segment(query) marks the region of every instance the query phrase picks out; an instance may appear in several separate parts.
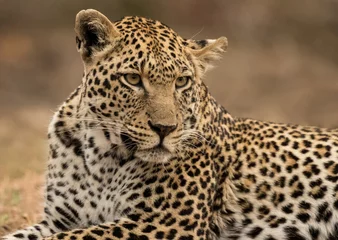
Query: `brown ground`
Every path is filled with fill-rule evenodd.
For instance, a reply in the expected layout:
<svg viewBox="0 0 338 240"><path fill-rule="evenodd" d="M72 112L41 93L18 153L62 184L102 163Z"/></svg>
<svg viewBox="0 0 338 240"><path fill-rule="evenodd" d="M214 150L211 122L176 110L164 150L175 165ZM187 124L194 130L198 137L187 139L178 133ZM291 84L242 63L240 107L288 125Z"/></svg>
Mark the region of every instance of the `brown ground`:
<svg viewBox="0 0 338 240"><path fill-rule="evenodd" d="M38 221L40 215L42 210L43 172L45 162L46 146L45 133L51 112L47 109L33 108L27 108L23 109L18 109L13 113L7 113L6 117L0 117L0 147L0 177L0 215L0 236Z"/></svg>
<svg viewBox="0 0 338 240"><path fill-rule="evenodd" d="M71 2L64 0L53 1L33 0L31 1L2 1L0 11L0 236L12 230L37 221L42 210L41 201L43 174L47 152L46 134L48 123L55 109L80 82L82 71L82 65L76 51L73 30L74 15L81 9L89 7L99 9L112 19L118 19L124 15L141 15L159 19L175 29L180 34L188 38L193 36L197 39L214 38L224 34L229 39L229 48L223 59L217 63L217 67L206 76L206 81L217 100L225 106L233 115L249 117L270 121L283 122L326 127L338 127L338 13L338 1L321 1L293 0L277 1L263 0L258 3L248 0L239 1L233 0L205 0L169 1L141 0L103 1L75 0Z"/></svg>
<svg viewBox="0 0 338 240"><path fill-rule="evenodd" d="M38 221L39 219L42 207L41 204L42 194L43 178L40 174L32 173L26 173L22 178L14 180L10 180L9 178L3 179L0 183L0 236L13 231L17 229L34 223Z"/></svg>

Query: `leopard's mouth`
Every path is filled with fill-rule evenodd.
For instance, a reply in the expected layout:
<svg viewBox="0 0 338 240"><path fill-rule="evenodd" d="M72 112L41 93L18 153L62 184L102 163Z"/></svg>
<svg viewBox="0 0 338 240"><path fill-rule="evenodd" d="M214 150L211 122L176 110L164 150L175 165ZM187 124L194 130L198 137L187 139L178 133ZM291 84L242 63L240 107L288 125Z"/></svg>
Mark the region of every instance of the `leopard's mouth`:
<svg viewBox="0 0 338 240"><path fill-rule="evenodd" d="M133 152L134 151L137 149L137 144L132 138L129 134L125 133L121 133L121 139L124 145L128 150Z"/></svg>
<svg viewBox="0 0 338 240"><path fill-rule="evenodd" d="M135 151L134 156L139 158L144 161L151 162L166 162L172 157L172 153L167 149L163 146L155 146L157 147L147 149L139 150Z"/></svg>
<svg viewBox="0 0 338 240"><path fill-rule="evenodd" d="M126 149L136 157L148 162L165 162L169 160L172 155L173 155L171 151L166 148L162 143L158 144L153 147L148 148L144 149L140 149L130 135L126 133L122 133L121 135L121 139Z"/></svg>
<svg viewBox="0 0 338 240"><path fill-rule="evenodd" d="M161 145L156 145L158 146L155 146L151 148L144 149L140 149L137 151L142 152L157 153L163 153L161 152L165 153L166 152L171 153L165 146Z"/></svg>

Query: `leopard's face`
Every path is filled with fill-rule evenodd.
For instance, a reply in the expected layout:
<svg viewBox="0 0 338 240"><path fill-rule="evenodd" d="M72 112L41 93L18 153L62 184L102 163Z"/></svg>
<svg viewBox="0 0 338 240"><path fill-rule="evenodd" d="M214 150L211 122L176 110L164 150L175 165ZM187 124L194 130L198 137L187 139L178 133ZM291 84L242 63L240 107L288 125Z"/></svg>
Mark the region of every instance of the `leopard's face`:
<svg viewBox="0 0 338 240"><path fill-rule="evenodd" d="M88 115L100 122L100 126L109 134L108 140L116 147L145 161L166 161L180 153L184 148L191 145L191 138L198 138L199 134L197 127L205 93L200 77L207 65L203 57L214 50L220 51L225 43L224 39L196 41L182 39L173 30L159 22L137 17L127 17L118 22L112 23L102 15L93 10L81 11L77 18L77 38L78 48L83 57L86 73L83 84L83 107ZM211 46L206 53L201 52Z"/></svg>

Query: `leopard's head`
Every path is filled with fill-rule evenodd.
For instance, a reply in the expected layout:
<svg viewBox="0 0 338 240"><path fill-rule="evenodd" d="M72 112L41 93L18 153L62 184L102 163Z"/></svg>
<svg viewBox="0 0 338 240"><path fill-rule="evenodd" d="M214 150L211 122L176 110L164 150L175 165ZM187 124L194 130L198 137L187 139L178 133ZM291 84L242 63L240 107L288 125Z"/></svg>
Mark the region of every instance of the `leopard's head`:
<svg viewBox="0 0 338 240"><path fill-rule="evenodd" d="M124 150L145 161L158 162L165 162L189 145L189 138L199 137L198 126L206 99L206 89L201 81L201 77L210 66L210 62L226 49L227 43L225 36L215 40L187 40L182 38L170 28L160 22L140 17L124 17L121 21L113 22L96 10L84 10L77 13L75 26L77 46L83 60L85 71L82 89L82 108L87 118L95 119L104 131L109 131L107 139L118 148Z"/></svg>

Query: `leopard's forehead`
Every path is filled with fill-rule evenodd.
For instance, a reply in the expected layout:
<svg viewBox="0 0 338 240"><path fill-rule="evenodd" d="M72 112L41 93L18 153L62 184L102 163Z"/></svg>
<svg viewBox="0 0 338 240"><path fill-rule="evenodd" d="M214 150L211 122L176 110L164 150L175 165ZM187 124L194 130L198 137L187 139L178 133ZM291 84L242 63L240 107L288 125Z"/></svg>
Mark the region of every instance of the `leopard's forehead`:
<svg viewBox="0 0 338 240"><path fill-rule="evenodd" d="M128 35L133 33L140 37L151 38L158 41L165 42L169 40L177 40L172 42L172 44L181 44L180 38L176 32L168 26L164 24L159 21L137 16L127 16L118 21L114 23L120 33L124 35Z"/></svg>
<svg viewBox="0 0 338 240"><path fill-rule="evenodd" d="M149 19L135 16L129 16L113 23L121 35L121 43L124 48L121 60L123 67L128 68L133 68L141 72L149 75L150 82L159 81L162 83L171 82L183 72L190 70L192 73L192 65L185 49L186 41L182 38L172 29L159 21Z"/></svg>

